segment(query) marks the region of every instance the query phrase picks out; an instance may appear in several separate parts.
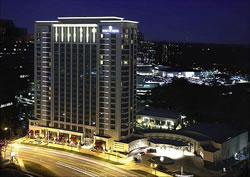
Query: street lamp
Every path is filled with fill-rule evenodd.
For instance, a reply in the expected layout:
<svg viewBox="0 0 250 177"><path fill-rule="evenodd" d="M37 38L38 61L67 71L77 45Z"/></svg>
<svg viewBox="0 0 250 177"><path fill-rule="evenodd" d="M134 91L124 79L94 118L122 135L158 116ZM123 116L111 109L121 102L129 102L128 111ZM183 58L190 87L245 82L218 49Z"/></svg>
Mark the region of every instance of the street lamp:
<svg viewBox="0 0 250 177"><path fill-rule="evenodd" d="M5 126L4 131L7 131L9 129L10 130L9 133L9 138L11 138L11 128L6 127ZM5 138L6 140L6 135Z"/></svg>
<svg viewBox="0 0 250 177"><path fill-rule="evenodd" d="M158 165L156 164L154 164L155 174L156 177L156 169Z"/></svg>
<svg viewBox="0 0 250 177"><path fill-rule="evenodd" d="M6 159L6 152L8 144L8 142L6 140L6 134L4 132L5 136L5 139L4 144L5 142L4 147L5 147L4 152L4 159ZM8 127L6 127L5 126L4 131L7 131L8 129ZM11 129L10 130L11 132Z"/></svg>

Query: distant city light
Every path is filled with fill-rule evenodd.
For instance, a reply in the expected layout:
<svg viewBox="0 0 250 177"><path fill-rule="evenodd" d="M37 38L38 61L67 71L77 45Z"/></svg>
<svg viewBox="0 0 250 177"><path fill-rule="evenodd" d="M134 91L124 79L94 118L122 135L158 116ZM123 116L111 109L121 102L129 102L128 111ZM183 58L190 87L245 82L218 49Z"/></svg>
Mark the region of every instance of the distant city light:
<svg viewBox="0 0 250 177"><path fill-rule="evenodd" d="M8 102L10 103L2 104L1 103L0 108L9 107L7 106L12 106L13 104L13 102Z"/></svg>

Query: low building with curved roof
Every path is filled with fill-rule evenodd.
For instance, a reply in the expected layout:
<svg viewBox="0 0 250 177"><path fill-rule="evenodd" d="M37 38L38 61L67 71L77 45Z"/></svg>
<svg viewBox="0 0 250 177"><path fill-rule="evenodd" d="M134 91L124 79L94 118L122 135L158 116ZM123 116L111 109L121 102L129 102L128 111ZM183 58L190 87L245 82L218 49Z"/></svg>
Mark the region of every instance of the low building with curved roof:
<svg viewBox="0 0 250 177"><path fill-rule="evenodd" d="M143 145L137 136L136 142L132 140L133 147L138 147L134 145L138 142L144 146L147 145L152 147L167 148L173 148L182 151L187 151L195 154L201 156L204 161L212 163L218 163L222 162L231 158L235 158L236 154L245 154L246 159L248 156L247 148L248 142L248 131L238 131L224 124L214 123L215 124L205 123L201 123L199 124L195 124L189 127L184 128L179 130L175 130L153 129L149 129L140 131L141 139L143 139ZM128 147L131 151L130 144L131 142L128 142ZM129 150L126 151L129 152Z"/></svg>

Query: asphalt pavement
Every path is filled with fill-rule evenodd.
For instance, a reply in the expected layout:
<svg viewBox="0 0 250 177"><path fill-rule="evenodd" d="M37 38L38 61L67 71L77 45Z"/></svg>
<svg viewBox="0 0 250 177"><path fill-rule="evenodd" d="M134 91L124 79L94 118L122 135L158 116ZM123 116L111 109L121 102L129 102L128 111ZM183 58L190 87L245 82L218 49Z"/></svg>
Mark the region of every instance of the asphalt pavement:
<svg viewBox="0 0 250 177"><path fill-rule="evenodd" d="M31 161L39 164L47 168L59 176L66 177L88 176L92 177L103 176L143 176L143 175L133 172L129 170L123 169L113 164L112 164L91 158L67 152L52 149L48 149L39 147L35 147L21 144L10 144L7 153L7 157L9 157L11 151L16 153L16 158L18 159L18 163L22 164L22 161L25 160Z"/></svg>

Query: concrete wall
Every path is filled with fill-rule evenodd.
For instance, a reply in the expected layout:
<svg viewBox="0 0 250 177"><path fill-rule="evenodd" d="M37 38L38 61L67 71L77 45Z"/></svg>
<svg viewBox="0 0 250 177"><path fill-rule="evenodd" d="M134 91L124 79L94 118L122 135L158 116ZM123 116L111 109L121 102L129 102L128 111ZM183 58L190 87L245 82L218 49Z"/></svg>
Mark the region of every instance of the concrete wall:
<svg viewBox="0 0 250 177"><path fill-rule="evenodd" d="M129 143L129 151L131 151L135 149L143 147L147 147L149 144L148 140L145 138L141 138L143 139L140 139L133 141Z"/></svg>
<svg viewBox="0 0 250 177"><path fill-rule="evenodd" d="M218 160L224 160L233 156L234 156L235 153L240 151L244 148L247 148L248 138L248 133L247 131L235 137L231 138L229 138L227 142L222 143L221 147L221 152L220 156Z"/></svg>
<svg viewBox="0 0 250 177"><path fill-rule="evenodd" d="M127 153L135 149L141 148L144 147L148 147L149 143L147 139L145 138L140 138L142 139L135 140L129 143L125 143L116 141L113 142L113 150L116 151L121 152L125 152Z"/></svg>
<svg viewBox="0 0 250 177"><path fill-rule="evenodd" d="M115 151L128 153L129 151L129 144L124 143L120 142L118 142L114 141L113 144L113 150Z"/></svg>
<svg viewBox="0 0 250 177"><path fill-rule="evenodd" d="M201 146L200 151L200 153L198 153L202 156L203 160L211 162L214 162L215 161L214 157L214 153L212 152L211 152L204 150Z"/></svg>

